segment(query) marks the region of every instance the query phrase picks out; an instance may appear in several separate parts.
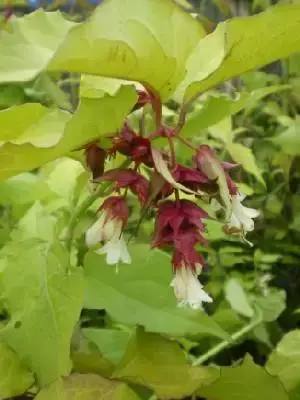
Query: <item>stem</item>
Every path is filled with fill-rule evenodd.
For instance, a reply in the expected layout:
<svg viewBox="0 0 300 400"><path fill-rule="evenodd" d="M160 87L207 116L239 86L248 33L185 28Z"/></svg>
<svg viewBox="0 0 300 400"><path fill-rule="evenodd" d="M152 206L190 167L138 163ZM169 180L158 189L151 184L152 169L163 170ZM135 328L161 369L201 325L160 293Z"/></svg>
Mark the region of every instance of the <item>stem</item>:
<svg viewBox="0 0 300 400"><path fill-rule="evenodd" d="M187 111L187 109L186 105L184 105L181 110L179 116L178 122L176 128L176 135L179 135L185 123Z"/></svg>
<svg viewBox="0 0 300 400"><path fill-rule="evenodd" d="M170 148L171 158L172 168L174 168L176 164L175 147L174 149L173 137L172 139L169 135L168 137L168 140Z"/></svg>
<svg viewBox="0 0 300 400"><path fill-rule="evenodd" d="M185 139L179 136L173 136L184 144L191 149L195 151L197 151L197 148L195 147Z"/></svg>
<svg viewBox="0 0 300 400"><path fill-rule="evenodd" d="M208 351L198 358L193 362L193 366L195 366L200 365L204 363L209 359L213 357L240 339L244 336L251 331L262 322L262 315L261 311L257 308L256 313L256 314L252 321L251 321L246 325L242 328L233 334L229 340L225 340L214 347Z"/></svg>
<svg viewBox="0 0 300 400"><path fill-rule="evenodd" d="M67 249L70 250L72 245L74 232L78 220L94 202L98 197L102 197L105 193L106 189L107 189L111 186L111 182L107 182L99 186L95 192L81 203L75 211L71 218L68 226L65 240Z"/></svg>

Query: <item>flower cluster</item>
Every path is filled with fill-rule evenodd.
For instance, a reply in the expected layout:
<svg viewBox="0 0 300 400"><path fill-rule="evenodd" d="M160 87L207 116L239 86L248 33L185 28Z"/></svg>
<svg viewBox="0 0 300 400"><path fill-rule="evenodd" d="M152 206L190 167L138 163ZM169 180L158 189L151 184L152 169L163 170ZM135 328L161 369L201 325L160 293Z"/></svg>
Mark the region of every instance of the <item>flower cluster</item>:
<svg viewBox="0 0 300 400"><path fill-rule="evenodd" d="M110 197L106 198L99 210L99 218L86 232L86 244L100 254L106 254L107 264L130 263L131 259L124 237L124 233L130 214L127 202L129 193L136 196L143 216L150 207L156 210L155 225L152 248L162 248L172 251L172 265L174 277L171 283L180 305L186 305L196 309L201 308L203 302L211 302L212 298L205 292L198 278L205 263L197 248L207 244L204 234L205 230L205 220L210 216L197 203L199 198L224 212L224 231L229 234L239 234L246 241L246 234L254 229L253 218L258 217L258 212L242 205L244 197L228 173L237 165L221 161L214 150L207 145L201 145L197 147L180 136L180 129L184 122L184 116L179 118L178 125L174 128L163 125L161 115L161 106L159 98L149 91L138 92L138 101L132 111L141 109L147 104L151 104L156 117L156 130L145 136L142 120L139 132L134 131L126 119L121 131L111 136L111 148L107 150L101 149L95 142L86 147L86 163L90 170L94 184L101 185L105 182L110 182ZM179 164L176 159L174 141L190 147L194 151L194 155L189 166ZM118 152L127 158L126 166L105 171L105 158L114 157ZM169 145L167 149L159 150L154 147L154 139L160 137L167 138Z"/></svg>

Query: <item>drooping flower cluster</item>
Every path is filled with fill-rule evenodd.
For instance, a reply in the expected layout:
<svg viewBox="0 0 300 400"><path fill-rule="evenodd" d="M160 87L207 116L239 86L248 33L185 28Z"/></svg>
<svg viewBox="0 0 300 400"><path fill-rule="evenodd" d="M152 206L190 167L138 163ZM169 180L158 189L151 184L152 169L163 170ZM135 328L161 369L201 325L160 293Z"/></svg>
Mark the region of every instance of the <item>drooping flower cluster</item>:
<svg viewBox="0 0 300 400"><path fill-rule="evenodd" d="M131 260L124 236L124 230L130 216L127 199L129 193L136 196L141 208L141 217L150 207L156 209L155 227L152 248L161 248L172 251L172 265L174 276L171 285L180 305L187 305L195 309L201 308L203 302L211 302L212 298L205 292L198 278L205 264L204 260L197 250L197 246L208 244L203 234L206 230L204 220L210 216L197 203L199 198L224 211L224 231L229 234L239 234L244 241L246 234L254 229L253 218L258 217L258 212L242 205L244 195L240 193L236 184L229 175L229 171L237 165L220 161L215 151L207 145L195 147L180 136L180 131L184 118L179 118L178 126L174 128L163 125L160 99L149 90L138 94L138 100L132 111L143 108L147 104L151 104L156 118L156 130L145 135L142 119L139 132L134 131L126 119L122 131L111 136L111 149L105 150L93 143L86 147L86 163L91 171L93 182L99 185L110 181L110 196L105 200L99 210L99 218L86 232L86 244L100 254L106 254L107 264L130 263ZM176 161L174 141L192 148L194 152L191 166L181 165ZM127 158L126 166L105 171L105 158L114 157L118 152ZM155 148L155 139L159 137L168 138L169 148L161 150Z"/></svg>

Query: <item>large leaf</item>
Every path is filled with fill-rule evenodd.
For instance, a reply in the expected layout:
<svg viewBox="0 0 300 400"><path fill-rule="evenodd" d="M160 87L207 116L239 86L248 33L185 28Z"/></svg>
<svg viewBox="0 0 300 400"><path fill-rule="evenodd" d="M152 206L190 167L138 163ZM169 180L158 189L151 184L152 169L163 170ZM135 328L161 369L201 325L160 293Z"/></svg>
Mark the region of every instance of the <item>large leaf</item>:
<svg viewBox="0 0 300 400"><path fill-rule="evenodd" d="M46 13L40 9L21 18L12 19L9 23L10 27L9 31L1 30L0 72L0 82L19 82L32 80L41 71L45 68L67 33L75 23L65 20L59 12Z"/></svg>
<svg viewBox="0 0 300 400"><path fill-rule="evenodd" d="M251 357L247 356L241 365L236 367L222 367L221 372L220 379L215 381L210 385L199 390L200 395L206 398L217 400L256 400L261 399L284 400L288 400L288 396L282 384L279 379L268 374L268 372L262 367L257 365L252 361Z"/></svg>
<svg viewBox="0 0 300 400"><path fill-rule="evenodd" d="M252 318L254 311L250 304L247 296L240 282L234 278L230 278L226 283L224 289L226 298L229 303L234 310L238 313L248 318Z"/></svg>
<svg viewBox="0 0 300 400"><path fill-rule="evenodd" d="M132 339L124 356L113 375L114 378L121 379L134 383L144 385L155 391L156 395L160 398L166 398L179 399L187 396L191 394L203 384L207 384L216 378L216 371L206 367L193 367L188 364L184 354L177 343L169 340L159 335L151 333L146 333L138 328L136 334Z"/></svg>
<svg viewBox="0 0 300 400"><path fill-rule="evenodd" d="M215 335L221 337L227 336L221 328L202 311L197 311L186 309L178 308L170 283L172 278L170 260L168 255L159 251L151 250L145 245L137 245L130 248L133 261L130 266L121 266L117 274L114 269L106 265L103 257L92 253L88 254L85 260L86 290L86 299L85 304L87 308L98 309L106 309L114 319L122 323L143 325L148 331L169 333L177 335L183 335L188 334L192 335L203 334Z"/></svg>
<svg viewBox="0 0 300 400"><path fill-rule="evenodd" d="M80 147L104 134L117 131L123 124L124 119L136 101L136 94L133 86L122 86L115 96L106 95L98 99L83 98L74 116L70 119L71 115L61 111L54 111L46 109L38 104L27 104L23 106L19 106L0 112L0 124L2 128L0 135L1 144L0 149L0 179L4 179L21 172L31 170L45 163ZM36 124L34 131L31 127Z"/></svg>
<svg viewBox="0 0 300 400"><path fill-rule="evenodd" d="M44 389L36 396L35 400L138 400L139 398L133 390L129 388L126 384L109 380L97 375L89 374L74 374L66 378L55 381L48 387Z"/></svg>
<svg viewBox="0 0 300 400"><path fill-rule="evenodd" d="M19 356L22 361L26 363L35 374L41 387L60 376L70 373L70 340L82 306L83 288L83 275L81 269L71 269L69 263L69 254L60 244L57 239L56 220L45 213L41 206L35 204L20 222L20 226L13 234L14 240L6 245L1 251L0 257L1 270L0 281L3 304L10 317L8 324L0 331L0 336Z"/></svg>
<svg viewBox="0 0 300 400"><path fill-rule="evenodd" d="M249 70L260 67L277 59L287 57L291 54L300 50L300 39L298 34L300 27L300 4L282 5L271 8L260 14L250 17L236 18L220 23L215 31L201 40L187 64L187 77L178 90L178 95L185 93L185 101L189 100L198 94L220 83ZM207 66L213 64L216 70L209 73ZM198 72L190 74L190 70Z"/></svg>
<svg viewBox="0 0 300 400"><path fill-rule="evenodd" d="M6 343L0 341L0 399L9 398L24 393L34 382L33 374L23 365L21 364L20 360L17 355L12 351Z"/></svg>
<svg viewBox="0 0 300 400"><path fill-rule="evenodd" d="M276 348L271 354L268 360L266 367L270 374L278 376L283 383L285 387L289 392L298 387L300 390L300 356L299 352L300 340L300 330L295 330L287 333L279 343Z"/></svg>
<svg viewBox="0 0 300 400"><path fill-rule="evenodd" d="M48 66L48 71L60 71L64 70L138 81L146 84L152 87L164 97L170 96L184 76L186 59L198 42L205 34L201 25L188 14L183 11L170 0L135 0L108 0L96 9L89 21L72 29Z"/></svg>

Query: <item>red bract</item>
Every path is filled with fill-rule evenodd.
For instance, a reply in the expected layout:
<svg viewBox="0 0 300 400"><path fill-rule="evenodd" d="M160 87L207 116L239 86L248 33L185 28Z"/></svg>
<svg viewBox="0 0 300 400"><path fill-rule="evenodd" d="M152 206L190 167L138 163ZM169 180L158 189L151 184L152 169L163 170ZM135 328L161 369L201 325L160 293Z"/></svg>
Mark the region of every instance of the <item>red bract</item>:
<svg viewBox="0 0 300 400"><path fill-rule="evenodd" d="M172 261L173 271L175 272L177 269L182 268L189 268L196 272L197 273L199 273L202 266L205 266L205 263L203 259L200 255L195 249L191 248L182 252L176 249L173 253Z"/></svg>
<svg viewBox="0 0 300 400"><path fill-rule="evenodd" d="M173 243L176 247L184 248L189 242L193 246L198 242L203 243L204 241L200 233L204 231L205 227L201 219L209 217L207 213L195 204L187 200L181 200L177 201L166 201L159 206L158 214L156 220L155 231L152 246L155 247L160 247L165 244Z"/></svg>
<svg viewBox="0 0 300 400"><path fill-rule="evenodd" d="M135 162L139 163L143 163L149 167L153 167L153 161L151 153L151 147L150 140L146 138L139 136L126 124L125 124L123 129L119 136L113 138L114 150L119 152L124 155L131 157Z"/></svg>
<svg viewBox="0 0 300 400"><path fill-rule="evenodd" d="M85 152L86 163L89 168L92 172L93 181L94 180L102 176L104 171L104 166L106 155L106 151L103 149L97 146L97 145L93 143L91 144L90 144L86 147Z"/></svg>
<svg viewBox="0 0 300 400"><path fill-rule="evenodd" d="M149 187L149 183L146 178L134 170L117 168L118 169L113 169L108 171L101 177L101 181L116 181L116 189L117 191L123 188L129 188L133 193L137 195L139 200L141 204L145 204L148 197Z"/></svg>
<svg viewBox="0 0 300 400"><path fill-rule="evenodd" d="M127 205L123 196L111 196L104 201L102 205L98 210L98 211L103 210L105 210L107 214L107 219L112 219L110 220L116 219L121 220L124 228L127 223L129 215L129 210Z"/></svg>
<svg viewBox="0 0 300 400"><path fill-rule="evenodd" d="M196 163L198 169L208 177L211 181L217 180L222 174L226 179L229 192L232 195L236 195L238 191L237 187L235 183L228 174L226 170L231 169L237 167L237 164L234 164L226 162L221 162L218 158L215 151L207 145L200 145L194 158L194 162Z"/></svg>
<svg viewBox="0 0 300 400"><path fill-rule="evenodd" d="M150 95L146 92L141 90L137 90L138 99L136 104L135 105L132 110L133 111L137 110L143 107L147 104L149 104L151 103L151 99Z"/></svg>

